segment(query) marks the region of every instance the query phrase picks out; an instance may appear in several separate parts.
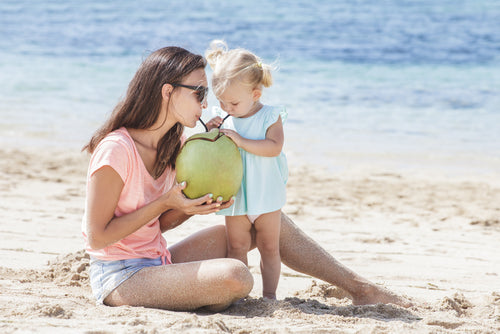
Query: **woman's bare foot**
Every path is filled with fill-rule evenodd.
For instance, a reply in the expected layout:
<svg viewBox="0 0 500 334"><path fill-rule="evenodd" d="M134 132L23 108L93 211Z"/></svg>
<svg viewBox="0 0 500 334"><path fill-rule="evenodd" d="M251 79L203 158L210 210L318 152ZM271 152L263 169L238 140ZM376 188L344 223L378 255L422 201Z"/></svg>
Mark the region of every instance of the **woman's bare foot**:
<svg viewBox="0 0 500 334"><path fill-rule="evenodd" d="M351 293L353 305L365 305L381 303L386 304L393 304L407 308L412 306L412 304L409 300L390 291L382 287L378 286L374 284L365 284L362 289L356 294Z"/></svg>

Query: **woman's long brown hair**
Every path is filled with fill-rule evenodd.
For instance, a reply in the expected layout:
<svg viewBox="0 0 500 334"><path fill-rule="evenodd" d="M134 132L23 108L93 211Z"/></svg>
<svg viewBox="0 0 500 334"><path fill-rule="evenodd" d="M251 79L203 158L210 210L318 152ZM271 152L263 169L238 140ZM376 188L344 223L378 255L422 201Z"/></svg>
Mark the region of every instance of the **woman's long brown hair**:
<svg viewBox="0 0 500 334"><path fill-rule="evenodd" d="M88 144L82 148L92 154L99 143L109 133L122 127L137 129L147 129L154 125L160 115L162 100L162 86L166 83L174 84L181 83L182 79L195 70L206 67L206 62L202 56L194 54L180 47L165 47L150 54L142 63L130 83L125 98L114 109L112 114L102 127L95 132ZM176 123L163 137L158 144L157 153L153 174L155 178L161 176L167 167L175 169L175 160L181 148L181 136L184 128L180 123Z"/></svg>

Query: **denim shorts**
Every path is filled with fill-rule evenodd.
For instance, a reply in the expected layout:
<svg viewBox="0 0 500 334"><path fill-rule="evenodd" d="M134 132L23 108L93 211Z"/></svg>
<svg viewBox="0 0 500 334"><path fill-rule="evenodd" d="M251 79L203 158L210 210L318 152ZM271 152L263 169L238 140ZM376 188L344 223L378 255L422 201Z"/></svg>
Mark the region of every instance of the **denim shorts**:
<svg viewBox="0 0 500 334"><path fill-rule="evenodd" d="M99 304L103 304L104 299L123 282L131 277L140 270L146 267L159 266L165 263L161 256L154 259L143 258L119 260L113 261L101 260L91 256L90 261L90 266L89 270L90 274L90 282L93 294Z"/></svg>

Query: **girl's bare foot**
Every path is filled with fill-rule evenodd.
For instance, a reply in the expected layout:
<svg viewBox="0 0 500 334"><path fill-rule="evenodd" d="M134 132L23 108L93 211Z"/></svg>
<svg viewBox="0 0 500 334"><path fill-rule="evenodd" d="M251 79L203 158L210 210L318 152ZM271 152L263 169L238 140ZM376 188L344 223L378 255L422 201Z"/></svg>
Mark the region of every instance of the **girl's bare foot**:
<svg viewBox="0 0 500 334"><path fill-rule="evenodd" d="M275 293L268 293L264 292L263 295L263 299L266 300L277 300L276 295Z"/></svg>

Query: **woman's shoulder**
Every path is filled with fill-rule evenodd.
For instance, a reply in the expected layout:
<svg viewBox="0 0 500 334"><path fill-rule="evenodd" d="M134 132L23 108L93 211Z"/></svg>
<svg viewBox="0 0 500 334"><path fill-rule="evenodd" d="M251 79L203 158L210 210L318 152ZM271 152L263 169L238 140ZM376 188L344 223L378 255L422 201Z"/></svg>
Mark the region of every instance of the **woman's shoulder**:
<svg viewBox="0 0 500 334"><path fill-rule="evenodd" d="M128 172L133 164L134 150L133 141L128 132L124 127L111 132L103 138L94 151L91 157L89 171L91 174L103 166L110 166L119 174L124 182L127 178Z"/></svg>
<svg viewBox="0 0 500 334"><path fill-rule="evenodd" d="M120 128L113 131L106 135L97 146L92 155L96 161L112 159L113 160L118 160L122 162L130 160L134 155L134 144L133 140L128 132L125 128Z"/></svg>
<svg viewBox="0 0 500 334"><path fill-rule="evenodd" d="M102 139L97 148L118 149L120 148L128 150L132 150L134 146L134 143L132 138L124 126L118 129L111 132Z"/></svg>

